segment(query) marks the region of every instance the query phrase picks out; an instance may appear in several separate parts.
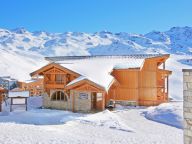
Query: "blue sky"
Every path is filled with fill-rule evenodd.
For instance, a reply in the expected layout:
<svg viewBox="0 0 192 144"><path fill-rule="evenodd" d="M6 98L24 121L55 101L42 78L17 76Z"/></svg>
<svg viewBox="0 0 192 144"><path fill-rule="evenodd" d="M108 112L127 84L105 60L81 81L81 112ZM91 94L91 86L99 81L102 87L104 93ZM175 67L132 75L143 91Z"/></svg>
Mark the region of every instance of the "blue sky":
<svg viewBox="0 0 192 144"><path fill-rule="evenodd" d="M19 27L24 27L28 30L33 31L40 30L44 30L50 32L63 32L67 31L88 32L95 32L99 31L106 30L114 32L125 32L142 33L146 33L150 31L155 30L165 31L174 26L192 26L192 0L0 0L0 27L3 28L11 29Z"/></svg>

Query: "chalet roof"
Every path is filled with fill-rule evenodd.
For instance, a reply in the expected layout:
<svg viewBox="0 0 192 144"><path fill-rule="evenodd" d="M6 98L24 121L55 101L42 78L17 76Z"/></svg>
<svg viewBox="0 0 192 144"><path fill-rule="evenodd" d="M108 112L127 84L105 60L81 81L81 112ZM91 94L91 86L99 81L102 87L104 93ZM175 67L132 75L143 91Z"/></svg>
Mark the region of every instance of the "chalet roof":
<svg viewBox="0 0 192 144"><path fill-rule="evenodd" d="M65 86L69 86L74 84L80 81L85 80L88 78L84 76L81 76L77 78L72 81Z"/></svg>
<svg viewBox="0 0 192 144"><path fill-rule="evenodd" d="M109 85L112 81L114 79L113 76L110 75L110 73L115 67L115 69L126 68L126 69L133 68L140 68L144 62L145 58L140 58L124 57L119 56L111 58L107 57L96 57L90 58L76 59L70 59L59 61L54 62L58 64L60 64L59 65L75 72L81 75L80 77L74 80L68 84L68 86L85 79L87 79L103 87L107 90Z"/></svg>
<svg viewBox="0 0 192 144"><path fill-rule="evenodd" d="M29 97L29 91L9 91L8 96L9 97L15 97L13 98L20 97Z"/></svg>
<svg viewBox="0 0 192 144"><path fill-rule="evenodd" d="M105 90L105 86L104 88L103 86L98 84L99 83L94 83L94 80L91 79L87 77L83 76L79 76L79 77L75 79L66 85L66 87L71 86L80 82L84 81L88 81L95 85L97 86L95 87L98 87L103 90Z"/></svg>

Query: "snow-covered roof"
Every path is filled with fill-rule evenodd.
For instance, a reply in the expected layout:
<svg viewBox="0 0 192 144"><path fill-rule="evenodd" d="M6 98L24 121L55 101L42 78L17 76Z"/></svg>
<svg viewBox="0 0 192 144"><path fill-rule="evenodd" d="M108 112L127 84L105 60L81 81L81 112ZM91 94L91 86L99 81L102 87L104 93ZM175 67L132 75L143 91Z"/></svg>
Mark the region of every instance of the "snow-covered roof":
<svg viewBox="0 0 192 144"><path fill-rule="evenodd" d="M75 79L66 85L67 86L69 86L79 82L83 80L88 80L94 82L94 80L92 80L92 79L85 76L79 76L79 77ZM105 89L106 88L102 86L104 85L99 85L98 83L96 84L103 88Z"/></svg>
<svg viewBox="0 0 192 144"><path fill-rule="evenodd" d="M69 86L83 80L87 79L87 77L83 76L81 76L77 78L72 81L65 86Z"/></svg>
<svg viewBox="0 0 192 144"><path fill-rule="evenodd" d="M130 62L116 64L113 68L114 69L124 69L135 68L139 68L143 65L144 61L144 59L137 59L133 60L128 61Z"/></svg>
<svg viewBox="0 0 192 144"><path fill-rule="evenodd" d="M90 55L84 56L61 56L49 57L45 57L45 60L52 62L60 61L71 60L89 59L100 58L109 58L107 59L112 58L110 59L119 58L127 58L142 59L156 57L165 55L163 54L131 54L129 55L94 55L88 56Z"/></svg>
<svg viewBox="0 0 192 144"><path fill-rule="evenodd" d="M18 81L16 79L12 78L9 76L4 76L0 77L0 79L1 79L5 81Z"/></svg>
<svg viewBox="0 0 192 144"><path fill-rule="evenodd" d="M108 87L114 78L110 74L111 71L115 68L121 68L122 66L118 64L126 64L126 68L136 68L141 67L143 62L144 62L144 58L140 58L136 59L137 58L123 57L115 57L111 58L107 57L93 57L95 58L73 59L69 59L61 61L57 61L56 63L68 69L80 74L80 75L84 77L80 77L69 83L68 85L70 85L80 81L84 79L86 79L90 80L103 87L104 87L107 91Z"/></svg>
<svg viewBox="0 0 192 144"><path fill-rule="evenodd" d="M29 97L29 91L11 91L8 93L8 97Z"/></svg>

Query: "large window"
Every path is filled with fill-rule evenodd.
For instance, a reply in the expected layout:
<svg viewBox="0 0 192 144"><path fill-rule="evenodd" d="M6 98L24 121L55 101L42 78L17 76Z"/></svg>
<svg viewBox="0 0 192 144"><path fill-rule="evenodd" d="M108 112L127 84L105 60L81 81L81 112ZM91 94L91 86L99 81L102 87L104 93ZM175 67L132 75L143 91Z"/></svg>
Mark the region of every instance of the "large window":
<svg viewBox="0 0 192 144"><path fill-rule="evenodd" d="M53 93L51 97L51 100L56 101L67 101L67 97L64 92L60 91L57 91Z"/></svg>

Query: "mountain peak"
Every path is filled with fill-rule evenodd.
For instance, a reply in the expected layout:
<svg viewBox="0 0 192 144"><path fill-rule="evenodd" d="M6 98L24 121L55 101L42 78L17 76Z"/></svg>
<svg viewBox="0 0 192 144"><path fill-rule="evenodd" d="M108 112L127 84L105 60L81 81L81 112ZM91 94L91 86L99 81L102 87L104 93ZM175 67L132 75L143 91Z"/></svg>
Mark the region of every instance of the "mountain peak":
<svg viewBox="0 0 192 144"><path fill-rule="evenodd" d="M12 30L11 31L18 34L26 34L24 33L29 32L23 27L18 27L20 28L16 28Z"/></svg>

